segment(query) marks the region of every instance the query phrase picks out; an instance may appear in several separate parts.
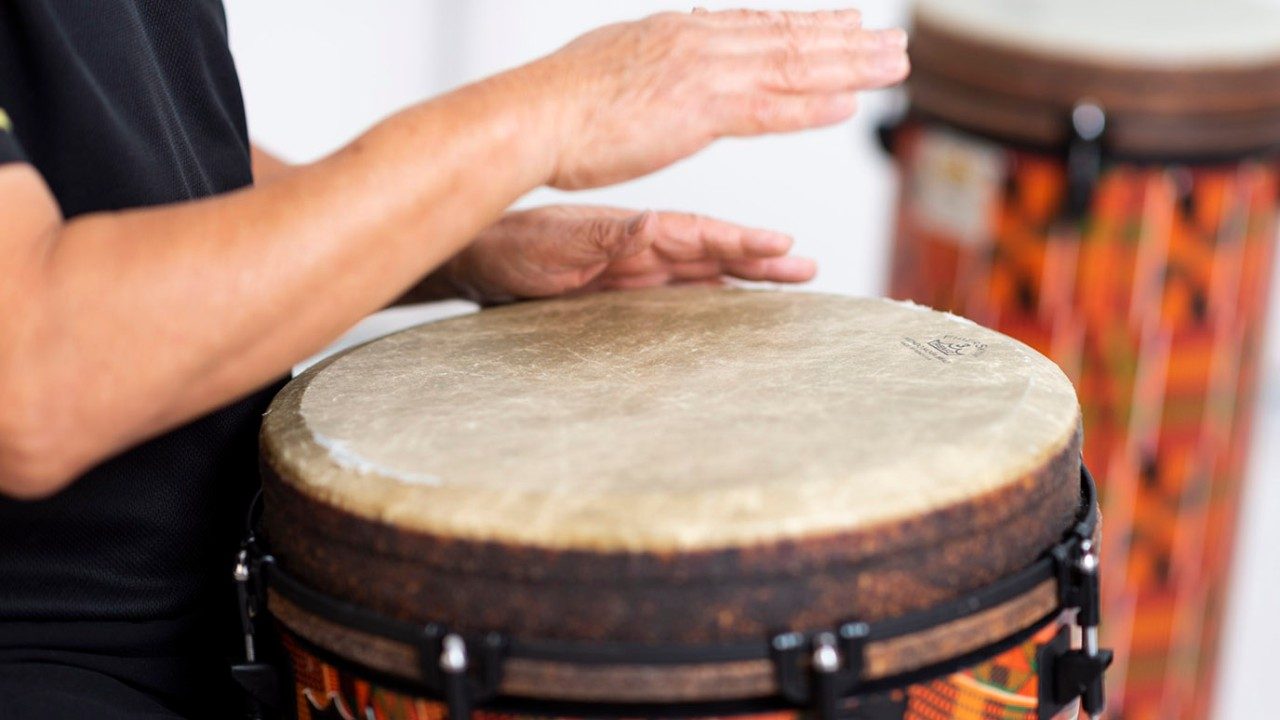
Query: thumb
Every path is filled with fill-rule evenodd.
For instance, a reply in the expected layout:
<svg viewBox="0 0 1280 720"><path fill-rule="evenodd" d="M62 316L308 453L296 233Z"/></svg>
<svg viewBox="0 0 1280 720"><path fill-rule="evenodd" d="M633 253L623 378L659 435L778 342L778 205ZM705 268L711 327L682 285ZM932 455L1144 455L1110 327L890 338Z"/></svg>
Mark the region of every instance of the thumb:
<svg viewBox="0 0 1280 720"><path fill-rule="evenodd" d="M630 257L646 249L652 242L652 230L656 222L655 213L647 210L638 214L627 216L594 218L586 222L583 228L583 237L589 244L590 252L596 259L610 262Z"/></svg>

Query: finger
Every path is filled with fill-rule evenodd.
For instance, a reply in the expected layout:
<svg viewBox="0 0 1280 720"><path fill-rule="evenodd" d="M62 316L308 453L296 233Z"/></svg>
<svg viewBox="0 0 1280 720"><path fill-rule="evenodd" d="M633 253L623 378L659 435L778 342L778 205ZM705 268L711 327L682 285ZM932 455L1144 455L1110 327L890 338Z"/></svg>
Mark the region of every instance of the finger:
<svg viewBox="0 0 1280 720"><path fill-rule="evenodd" d="M852 92L810 95L782 93L747 94L724 102L724 134L742 136L794 131L830 125L846 120L853 115L857 107L856 95Z"/></svg>
<svg viewBox="0 0 1280 720"><path fill-rule="evenodd" d="M722 277L711 278L687 281L682 281L671 283L671 284L685 287L692 286L721 287L728 284L723 276Z"/></svg>
<svg viewBox="0 0 1280 720"><path fill-rule="evenodd" d="M790 256L776 258L735 260L724 263L725 274L745 280L791 283L806 282L816 276L817 268L816 262L809 258Z"/></svg>
<svg viewBox="0 0 1280 720"><path fill-rule="evenodd" d="M741 76L739 83L773 92L823 94L887 87L903 80L909 71L909 62L904 52L867 54L840 51L824 53L795 60L788 56L763 57L752 63L753 70Z"/></svg>
<svg viewBox="0 0 1280 720"><path fill-rule="evenodd" d="M710 22L724 26L829 26L833 25L860 26L862 18L861 12L856 9L849 8L837 10L825 10L806 12L776 11L767 11L740 9L727 10L710 13L696 13Z"/></svg>
<svg viewBox="0 0 1280 720"><path fill-rule="evenodd" d="M792 246L792 239L785 234L772 231L745 227L689 213L659 213L654 224L657 231L653 244L654 251L672 261L689 261L707 258L725 259L748 257L767 257L785 254Z"/></svg>
<svg viewBox="0 0 1280 720"><path fill-rule="evenodd" d="M906 46L906 33L900 29L868 29L853 25L829 24L819 25L746 26L720 30L713 35L715 42L711 47L723 52L740 54L772 52L778 50L790 50L798 54L839 50L855 50L868 53L895 50L904 50Z"/></svg>
<svg viewBox="0 0 1280 720"><path fill-rule="evenodd" d="M670 278L674 280L687 281L719 277L723 272L724 265L718 260L704 260L703 261L683 262L672 263L668 269Z"/></svg>
<svg viewBox="0 0 1280 720"><path fill-rule="evenodd" d="M638 276L665 272L670 262L651 251L639 253L633 256L621 259L608 264L605 270L605 274L611 277Z"/></svg>
<svg viewBox="0 0 1280 720"><path fill-rule="evenodd" d="M747 258L725 261L710 260L687 262L674 262L642 273L619 275L609 273L606 279L609 287L622 288L650 287L675 282L688 282L717 279L728 276L744 280L786 283L807 282L816 276L817 269L816 262L809 258L787 256L775 258Z"/></svg>
<svg viewBox="0 0 1280 720"><path fill-rule="evenodd" d="M656 287L669 284L671 277L667 272L628 276L603 278L602 286L607 289L623 290Z"/></svg>
<svg viewBox="0 0 1280 720"><path fill-rule="evenodd" d="M738 78L764 88L783 92L822 93L883 87L902 81L909 69L909 62L904 48L884 44L888 41L865 38L837 49L810 50L788 47L772 50L747 63L740 60L726 61L726 65L743 63L744 67L736 75L731 72L726 74L727 78Z"/></svg>

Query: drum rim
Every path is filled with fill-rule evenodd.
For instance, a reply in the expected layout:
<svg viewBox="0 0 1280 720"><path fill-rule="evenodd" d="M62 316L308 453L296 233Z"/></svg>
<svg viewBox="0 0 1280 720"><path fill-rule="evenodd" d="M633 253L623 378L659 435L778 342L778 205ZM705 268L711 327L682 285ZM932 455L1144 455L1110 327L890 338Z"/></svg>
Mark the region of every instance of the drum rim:
<svg viewBox="0 0 1280 720"><path fill-rule="evenodd" d="M1032 30L1031 39L1020 37L1011 26L1001 26L999 19L993 24L975 18L971 12L964 19L958 7L966 7L968 3L956 3L943 0L918 0L912 9L913 18L927 21L954 34L983 39L987 43L1072 59L1100 59L1114 64L1175 70L1251 66L1280 62L1280 48L1270 45L1249 44L1256 50L1250 53L1236 53L1232 47L1197 48L1194 55L1187 58L1185 46L1169 45L1165 54L1161 52L1135 53L1122 42L1109 46L1107 42L1090 46L1074 43L1071 34L1056 33L1046 38L1042 31L1054 24L1041 22L1038 31ZM1280 16L1263 10L1251 20L1264 23ZM1115 23L1117 17L1095 17L1093 23ZM1236 2L1236 9L1243 10L1257 3ZM1042 38L1045 42L1038 44L1034 41ZM978 12L989 12L989 8Z"/></svg>
<svg viewBox="0 0 1280 720"><path fill-rule="evenodd" d="M1273 149L1280 144L1280 55L1249 64L1170 67L1123 62L1105 58L1095 60L1007 44L932 21L926 13L913 15L913 77L906 83L912 106L962 127L969 126L998 137L1031 144L1053 146L1066 143L1070 136L1070 113L1077 102L1092 102L1102 107L1109 117L1105 135L1109 150L1121 155L1144 157L1241 157Z"/></svg>
<svg viewBox="0 0 1280 720"><path fill-rule="evenodd" d="M967 648L959 655L930 659L920 666L902 669L879 676L860 677L856 695L918 683L979 662L1020 642L1070 609L1083 606L1072 568L1082 553L1090 553L1099 531L1097 492L1091 473L1080 463L1080 504L1071 527L1062 534L1062 539L1026 568L936 606L870 623L848 621L832 631L788 632L775 634L765 640L678 646L650 646L622 643L518 639L487 632L473 642L474 648L492 647L504 663L511 659L569 664L584 667L604 665L681 666L768 660L777 663L779 638L789 636L803 646L819 634L829 632L845 637L856 632L861 653L878 643L943 628L1030 595L1051 583L1056 591L1053 606L1030 623L997 639ZM323 653L322 659L364 677L387 676L415 693L441 697L441 687L432 685L429 663L439 656L440 641L451 633L441 623L412 623L388 617L325 594L288 575L251 532L245 544L252 561L253 597L288 633ZM322 646L279 617L272 608L280 603L271 593L304 607L304 611L346 630L383 638L421 649L423 662L413 670L417 680L384 672ZM616 705L634 713L636 702L604 702L574 698L571 691L543 697L519 696L518 701L549 702L594 710ZM721 703L761 698L759 692L739 698L658 700L654 702L689 704Z"/></svg>

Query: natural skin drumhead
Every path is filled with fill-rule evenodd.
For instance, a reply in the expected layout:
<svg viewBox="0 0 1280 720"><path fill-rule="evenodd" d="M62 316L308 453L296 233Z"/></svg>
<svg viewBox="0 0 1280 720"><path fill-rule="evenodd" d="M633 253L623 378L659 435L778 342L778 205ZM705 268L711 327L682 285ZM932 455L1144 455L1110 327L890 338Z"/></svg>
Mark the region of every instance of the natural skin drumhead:
<svg viewBox="0 0 1280 720"><path fill-rule="evenodd" d="M691 288L621 292L519 304L417 327L348 351L298 377L277 397L263 423L263 453L270 470L306 496L365 518L436 535L554 549L671 551L714 549L850 532L946 509L987 493L1006 492L1073 442L1081 419L1072 384L1053 363L1021 343L960 318L907 303L819 294Z"/></svg>

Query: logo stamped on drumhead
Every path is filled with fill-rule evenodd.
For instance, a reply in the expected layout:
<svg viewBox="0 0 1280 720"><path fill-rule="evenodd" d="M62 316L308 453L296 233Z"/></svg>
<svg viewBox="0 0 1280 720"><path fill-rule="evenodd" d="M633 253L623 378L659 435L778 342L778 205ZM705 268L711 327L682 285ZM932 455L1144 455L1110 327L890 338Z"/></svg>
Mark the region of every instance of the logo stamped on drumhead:
<svg viewBox="0 0 1280 720"><path fill-rule="evenodd" d="M923 342L904 336L901 343L921 356L947 363L960 359L980 356L985 352L987 345L972 339L949 334Z"/></svg>

